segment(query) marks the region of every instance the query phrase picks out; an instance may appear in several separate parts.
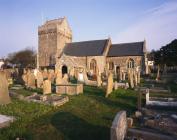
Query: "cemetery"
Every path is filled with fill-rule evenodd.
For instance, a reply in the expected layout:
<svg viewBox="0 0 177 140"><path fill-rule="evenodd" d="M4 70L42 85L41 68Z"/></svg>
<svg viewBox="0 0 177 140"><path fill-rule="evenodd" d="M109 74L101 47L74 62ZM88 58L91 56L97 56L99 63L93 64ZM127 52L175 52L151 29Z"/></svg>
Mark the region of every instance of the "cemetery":
<svg viewBox="0 0 177 140"><path fill-rule="evenodd" d="M11 4L5 12L1 5L5 6L6 2L0 3L1 14L8 13L9 24L4 22L0 27L5 27L6 23L10 28L1 30L3 36L9 36L7 40L3 38L0 42L0 46L9 46L5 43L10 44L10 50L1 49L0 68L0 140L177 140L177 39L174 39L176 31L169 25L176 22L176 14L165 19L164 23L159 20L163 14L167 17L169 12L173 13L177 12L177 3L165 3L156 7L142 1L142 5L136 6L136 1L131 1L130 6L122 1L120 5L110 0L108 4L104 1L100 3L108 6L104 7L95 1L88 9L81 4L82 9L74 2L72 2L73 8L68 1L65 6L59 2L37 2L30 11L31 1L29 3L16 1L15 5ZM70 10L74 13L68 19L66 16L48 20L43 13L53 17L65 13L69 16ZM26 49L21 50L12 47L16 45L26 44L29 43ZM35 11L41 9L42 22L39 26L39 13ZM133 9L134 6L136 14L128 15L128 11ZM82 28L73 33L72 26ZM81 15L84 22L85 26L81 25L79 18ZM126 11L120 12L123 6L123 2L126 6ZM29 11L25 16L21 9ZM92 40L80 40L85 38L90 36ZM56 8L49 9L48 5L51 5ZM119 11L112 10L120 6ZM18 33L14 24L18 24ZM57 12L52 16L50 15L52 11ZM124 23L120 17L122 17L126 20ZM38 31L32 31L31 26ZM159 25L156 25L156 15L157 19ZM24 22L18 18L25 18ZM83 2L89 5L90 1ZM98 39L98 38L107 36L107 38ZM73 22L67 22L71 18ZM21 41L15 41L18 37ZM85 14L86 9L90 12ZM16 17L17 12L21 14ZM96 9L103 8L103 11ZM17 23L12 22L18 19ZM10 33L16 31L14 35ZM150 52L148 47L152 47ZM33 46L34 41L37 45ZM65 12L61 10L65 8ZM108 12L116 12L111 14ZM116 18L112 15L116 14ZM173 18L172 22L169 18ZM28 25L24 24L28 21ZM121 43L121 39L125 41ZM77 15L74 14L77 10ZM150 32L149 35L145 32ZM160 0L156 4L160 3Z"/></svg>
<svg viewBox="0 0 177 140"><path fill-rule="evenodd" d="M42 139L47 138L49 134L51 139L65 139L65 137L69 137L71 139L104 139L119 140L137 138L150 139L175 139L177 135L176 131L177 127L177 118L176 109L177 99L176 88L174 88L175 80L172 78L171 84L168 84L153 80L153 77L141 77L141 82L138 84L136 79L131 80L131 75L127 83L121 83L113 80L113 74L109 74L106 81L99 81L104 84L89 85L82 82L71 80L69 76L62 76L59 71L48 70L24 69L21 77L24 84L18 84L7 79L8 72L1 70L0 81L3 97L1 94L0 119L0 124L1 128L0 138L5 139L15 139L19 138L26 139ZM78 130L78 134L75 134L74 128ZM9 79L13 79L12 77L8 77ZM124 84L129 86L121 86ZM135 87L131 88L132 84Z"/></svg>

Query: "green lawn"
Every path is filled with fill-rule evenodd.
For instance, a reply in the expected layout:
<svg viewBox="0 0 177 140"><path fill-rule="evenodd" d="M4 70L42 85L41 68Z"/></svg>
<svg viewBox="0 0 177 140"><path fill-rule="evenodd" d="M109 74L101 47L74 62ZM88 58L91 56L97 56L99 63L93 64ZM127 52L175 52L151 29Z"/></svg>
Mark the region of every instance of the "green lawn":
<svg viewBox="0 0 177 140"><path fill-rule="evenodd" d="M129 117L136 109L136 100L137 100L135 91L119 89L120 90L115 91L107 98L104 97L104 90L99 88L86 86L84 89L84 94L76 96L70 96L70 101L64 105L58 108L54 108L50 106L43 105L35 103L29 103L21 101L13 98L12 103L6 106L0 106L0 113L15 116L17 120L9 127L4 129L0 129L0 140L12 140L18 137L22 137L28 140L34 139L37 140L100 140L106 140L110 138L110 127L113 119L116 113L121 110L126 110Z"/></svg>

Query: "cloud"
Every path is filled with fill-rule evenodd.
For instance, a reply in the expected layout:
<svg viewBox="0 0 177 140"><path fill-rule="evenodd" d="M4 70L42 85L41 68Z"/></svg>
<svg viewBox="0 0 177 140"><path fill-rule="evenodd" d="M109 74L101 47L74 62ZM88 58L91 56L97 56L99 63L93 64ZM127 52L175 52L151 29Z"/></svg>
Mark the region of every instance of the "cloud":
<svg viewBox="0 0 177 140"><path fill-rule="evenodd" d="M143 14L143 18L139 21L136 24L132 25L118 34L117 36L113 38L113 42L115 43L124 42L141 41L145 39L146 39L147 45L148 50L161 48L160 47L167 44L177 37L177 2L169 2L161 5L152 9L150 9Z"/></svg>

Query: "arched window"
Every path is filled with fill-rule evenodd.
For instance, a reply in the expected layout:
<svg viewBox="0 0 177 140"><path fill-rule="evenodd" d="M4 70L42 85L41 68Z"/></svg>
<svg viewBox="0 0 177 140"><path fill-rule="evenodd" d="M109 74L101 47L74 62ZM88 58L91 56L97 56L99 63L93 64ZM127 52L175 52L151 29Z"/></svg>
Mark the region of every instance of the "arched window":
<svg viewBox="0 0 177 140"><path fill-rule="evenodd" d="M113 62L109 62L109 70L113 70L114 68L114 63Z"/></svg>
<svg viewBox="0 0 177 140"><path fill-rule="evenodd" d="M90 70L93 70L93 72L96 72L96 60L94 59L92 59L90 63Z"/></svg>
<svg viewBox="0 0 177 140"><path fill-rule="evenodd" d="M135 64L133 59L129 59L129 60L127 64L127 68L134 68Z"/></svg>

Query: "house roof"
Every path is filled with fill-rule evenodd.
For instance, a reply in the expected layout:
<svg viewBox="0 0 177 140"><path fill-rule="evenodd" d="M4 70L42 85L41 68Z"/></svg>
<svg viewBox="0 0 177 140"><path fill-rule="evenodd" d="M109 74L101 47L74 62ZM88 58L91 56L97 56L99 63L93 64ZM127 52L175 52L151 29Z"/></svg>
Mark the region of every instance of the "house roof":
<svg viewBox="0 0 177 140"><path fill-rule="evenodd" d="M92 40L90 41L76 42L66 44L65 49L64 47L63 53L70 56L98 56L103 55L104 50L107 45L108 39L103 39L105 40Z"/></svg>
<svg viewBox="0 0 177 140"><path fill-rule="evenodd" d="M118 56L116 57L123 56L140 56L144 54L144 42L134 42L132 43L127 43L117 44L113 44L110 48L109 52L108 53L108 57L114 57Z"/></svg>

